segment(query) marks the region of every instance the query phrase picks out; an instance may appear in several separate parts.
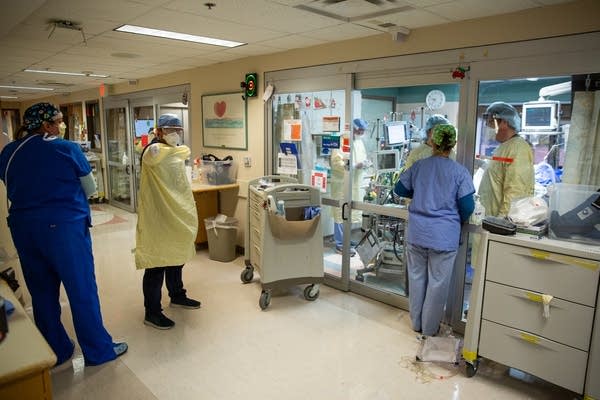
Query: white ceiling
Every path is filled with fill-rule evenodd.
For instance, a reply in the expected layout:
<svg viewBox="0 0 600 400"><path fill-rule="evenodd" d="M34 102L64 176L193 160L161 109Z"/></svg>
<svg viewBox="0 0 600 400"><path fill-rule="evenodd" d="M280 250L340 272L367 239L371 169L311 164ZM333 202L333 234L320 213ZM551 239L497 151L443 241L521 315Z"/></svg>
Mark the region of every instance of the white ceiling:
<svg viewBox="0 0 600 400"><path fill-rule="evenodd" d="M73 92L98 86L102 83L111 84L252 56L379 34L398 26L412 29L567 2L572 0L0 0L0 85L32 86L53 88L55 92L43 92L0 88L0 96L17 96L17 101L46 96L51 93ZM113 31L124 23L242 42L248 45L230 49L207 45L134 35ZM25 68L105 74L110 78L73 77L22 72ZM69 20L82 29L53 28L51 20ZM210 2L217 4L210 10L203 4Z"/></svg>

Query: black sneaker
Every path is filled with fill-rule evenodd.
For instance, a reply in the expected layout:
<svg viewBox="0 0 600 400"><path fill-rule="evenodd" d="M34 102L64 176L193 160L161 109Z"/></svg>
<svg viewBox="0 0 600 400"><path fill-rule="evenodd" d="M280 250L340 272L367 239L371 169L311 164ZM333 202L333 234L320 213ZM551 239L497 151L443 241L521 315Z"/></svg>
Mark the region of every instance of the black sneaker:
<svg viewBox="0 0 600 400"><path fill-rule="evenodd" d="M145 325L151 326L157 329L165 330L170 329L175 325L174 321L173 321L168 318L162 313L156 314L146 314L144 321Z"/></svg>
<svg viewBox="0 0 600 400"><path fill-rule="evenodd" d="M173 307L179 307L189 309L196 309L200 308L201 304L199 301L185 297L185 298L175 300L171 299L170 306Z"/></svg>

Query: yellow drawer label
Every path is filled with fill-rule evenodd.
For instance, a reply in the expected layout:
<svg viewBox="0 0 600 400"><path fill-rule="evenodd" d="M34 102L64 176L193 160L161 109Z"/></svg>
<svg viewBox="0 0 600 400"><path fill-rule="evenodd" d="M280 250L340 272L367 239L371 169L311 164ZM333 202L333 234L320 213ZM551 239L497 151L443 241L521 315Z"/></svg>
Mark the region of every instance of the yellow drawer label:
<svg viewBox="0 0 600 400"><path fill-rule="evenodd" d="M562 255L539 250L535 249L531 249L531 256L538 259L545 260L549 260L559 262L564 264L573 265L596 271L600 268L600 263L594 261L582 259L580 258Z"/></svg>
<svg viewBox="0 0 600 400"><path fill-rule="evenodd" d="M537 344L539 343L539 339L535 336L528 334L524 333L520 333L521 340L522 339L533 344Z"/></svg>
<svg viewBox="0 0 600 400"><path fill-rule="evenodd" d="M540 304L543 300L542 301L542 296L539 294L528 292L525 293L528 299L535 302L540 302Z"/></svg>

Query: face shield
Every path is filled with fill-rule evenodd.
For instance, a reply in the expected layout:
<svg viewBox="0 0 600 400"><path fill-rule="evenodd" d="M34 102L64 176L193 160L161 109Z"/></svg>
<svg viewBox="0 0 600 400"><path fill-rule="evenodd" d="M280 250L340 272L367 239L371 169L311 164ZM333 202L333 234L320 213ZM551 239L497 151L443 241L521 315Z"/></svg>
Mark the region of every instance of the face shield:
<svg viewBox="0 0 600 400"><path fill-rule="evenodd" d="M483 114L483 118L484 122L482 126L481 138L486 141L492 141L496 140L496 136L498 132L499 128L499 124L497 116L493 114L489 114L485 113L487 114Z"/></svg>

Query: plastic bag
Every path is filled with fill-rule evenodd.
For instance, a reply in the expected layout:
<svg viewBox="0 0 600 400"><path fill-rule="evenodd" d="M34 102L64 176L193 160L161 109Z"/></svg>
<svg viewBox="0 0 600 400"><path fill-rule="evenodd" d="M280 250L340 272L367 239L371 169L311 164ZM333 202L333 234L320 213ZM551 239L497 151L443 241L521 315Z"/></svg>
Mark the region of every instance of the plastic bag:
<svg viewBox="0 0 600 400"><path fill-rule="evenodd" d="M527 197L512 201L508 215L509 219L515 224L524 226L535 225L545 221L548 217L548 205L543 199L536 197Z"/></svg>
<svg viewBox="0 0 600 400"><path fill-rule="evenodd" d="M416 357L418 361L431 362L441 362L458 363L459 357L460 339L453 337L443 337L431 336L421 341L421 344L417 352Z"/></svg>

